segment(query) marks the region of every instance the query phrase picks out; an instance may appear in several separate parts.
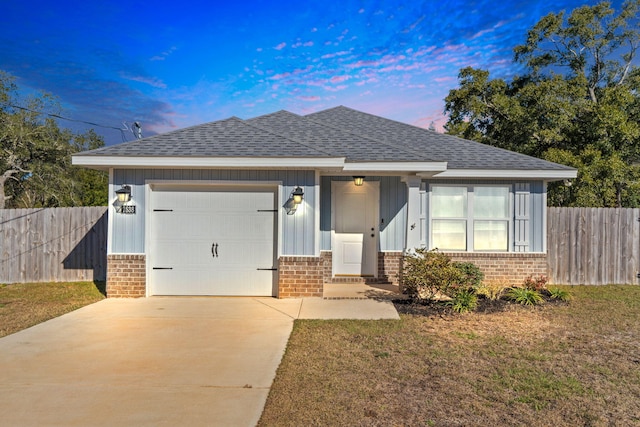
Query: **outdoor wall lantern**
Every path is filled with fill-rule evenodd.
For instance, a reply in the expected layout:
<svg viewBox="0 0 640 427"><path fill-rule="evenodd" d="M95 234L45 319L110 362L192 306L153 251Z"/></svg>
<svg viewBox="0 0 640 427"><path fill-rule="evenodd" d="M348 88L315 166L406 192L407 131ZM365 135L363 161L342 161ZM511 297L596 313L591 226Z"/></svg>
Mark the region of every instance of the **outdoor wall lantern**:
<svg viewBox="0 0 640 427"><path fill-rule="evenodd" d="M122 185L122 187L114 192L116 193L118 200L118 202L122 203L126 203L130 201L131 199L131 187L128 185Z"/></svg>
<svg viewBox="0 0 640 427"><path fill-rule="evenodd" d="M302 188L298 186L291 193L289 198L286 202L283 207L285 208L287 215L294 215L298 207L302 202L304 194Z"/></svg>
<svg viewBox="0 0 640 427"><path fill-rule="evenodd" d="M295 188L291 194L293 201L296 205L298 205L302 202L304 194L303 189L299 186Z"/></svg>
<svg viewBox="0 0 640 427"><path fill-rule="evenodd" d="M355 186L362 186L364 181L365 176L353 176Z"/></svg>

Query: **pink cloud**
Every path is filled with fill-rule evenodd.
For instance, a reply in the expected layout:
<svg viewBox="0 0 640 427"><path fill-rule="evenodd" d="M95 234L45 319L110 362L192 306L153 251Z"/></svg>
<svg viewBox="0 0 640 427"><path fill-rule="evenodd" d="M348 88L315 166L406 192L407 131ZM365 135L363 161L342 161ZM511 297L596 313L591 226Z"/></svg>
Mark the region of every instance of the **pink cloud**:
<svg viewBox="0 0 640 427"><path fill-rule="evenodd" d="M315 102L320 101L321 98L318 96L299 96L298 99L305 101L311 102Z"/></svg>
<svg viewBox="0 0 640 427"><path fill-rule="evenodd" d="M334 76L330 78L330 82L333 83L338 83L343 82L350 79L352 77L348 75L343 75L341 76Z"/></svg>
<svg viewBox="0 0 640 427"><path fill-rule="evenodd" d="M331 92L335 92L343 90L347 88L349 86L345 85L339 85L334 87L326 86L323 87L324 89Z"/></svg>
<svg viewBox="0 0 640 427"><path fill-rule="evenodd" d="M308 47L310 47L314 45L314 42L313 41L310 41L303 43L303 46Z"/></svg>
<svg viewBox="0 0 640 427"><path fill-rule="evenodd" d="M280 80L287 77L291 75L291 73L289 72L285 72L283 73L275 74L275 75L270 77L270 79L275 80Z"/></svg>
<svg viewBox="0 0 640 427"><path fill-rule="evenodd" d="M321 56L322 59L327 59L332 58L337 56L341 56L349 54L352 51L350 50L348 51L342 51L326 54Z"/></svg>
<svg viewBox="0 0 640 427"><path fill-rule="evenodd" d="M287 43L283 42L274 47L274 49L278 50L282 50L285 46L286 48L286 44Z"/></svg>

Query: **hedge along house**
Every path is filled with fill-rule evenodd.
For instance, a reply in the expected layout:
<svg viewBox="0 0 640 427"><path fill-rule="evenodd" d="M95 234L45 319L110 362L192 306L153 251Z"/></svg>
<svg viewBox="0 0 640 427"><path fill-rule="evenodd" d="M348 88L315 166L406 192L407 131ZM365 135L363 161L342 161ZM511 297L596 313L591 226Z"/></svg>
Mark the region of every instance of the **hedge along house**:
<svg viewBox="0 0 640 427"><path fill-rule="evenodd" d="M108 297L136 297L156 295L242 295L286 297L322 296L325 282L399 282L403 253L417 247L437 248L456 259L475 262L489 279L520 282L529 274L546 274L546 186L549 181L576 178L576 169L442 134L343 107L338 107L303 116L282 111L246 120L235 117L73 155L73 164L109 171L109 193L114 197L109 209L107 289Z"/></svg>

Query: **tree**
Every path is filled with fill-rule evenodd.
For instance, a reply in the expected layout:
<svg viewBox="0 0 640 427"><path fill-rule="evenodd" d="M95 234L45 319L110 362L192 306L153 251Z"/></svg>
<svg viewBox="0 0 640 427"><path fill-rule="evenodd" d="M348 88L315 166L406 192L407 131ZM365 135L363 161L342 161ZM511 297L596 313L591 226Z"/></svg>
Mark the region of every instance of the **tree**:
<svg viewBox="0 0 640 427"><path fill-rule="evenodd" d="M566 17L564 12L547 14L528 33L526 43L515 48L515 62L525 67L526 74L507 81L503 79L491 79L488 71L469 68L460 70L458 89L451 90L445 101L449 119L445 127L448 133L573 166L578 169L578 178L570 187L558 182L549 186L549 201L550 205L583 206L640 206L639 184L640 170L640 69L633 65L640 42L640 34L636 27L640 6L640 0L625 3L617 16L608 2L577 8Z"/></svg>
<svg viewBox="0 0 640 427"><path fill-rule="evenodd" d="M54 120L45 113L50 111L57 112L57 104L51 96L45 94L26 100L20 108L17 95L18 89L12 77L5 73L0 72L0 185L0 208L11 207L35 207L72 206L90 204L106 204L107 198L106 174L95 171L83 171L76 167L71 167L71 154L86 149L97 148L105 144L92 130L83 135L75 135L68 130L59 128ZM102 183L104 190L97 190L98 183Z"/></svg>

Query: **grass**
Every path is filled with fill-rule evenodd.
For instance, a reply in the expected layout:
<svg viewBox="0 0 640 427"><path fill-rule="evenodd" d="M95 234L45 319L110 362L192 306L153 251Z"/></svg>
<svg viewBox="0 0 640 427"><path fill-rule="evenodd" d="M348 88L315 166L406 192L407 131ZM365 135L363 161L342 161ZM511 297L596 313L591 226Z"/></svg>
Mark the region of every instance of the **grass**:
<svg viewBox="0 0 640 427"><path fill-rule="evenodd" d="M596 286L590 287L560 287L571 292L572 302L529 307L511 304L496 310L460 315L451 315L425 308L411 308L398 304L401 321L325 321L297 320L260 421L259 426L359 426L484 426L489 425L578 426L640 425L640 286Z"/></svg>
<svg viewBox="0 0 640 427"><path fill-rule="evenodd" d="M103 299L103 284L90 282L70 282L61 283L54 282L50 283L0 284L0 337L8 335L50 319Z"/></svg>

